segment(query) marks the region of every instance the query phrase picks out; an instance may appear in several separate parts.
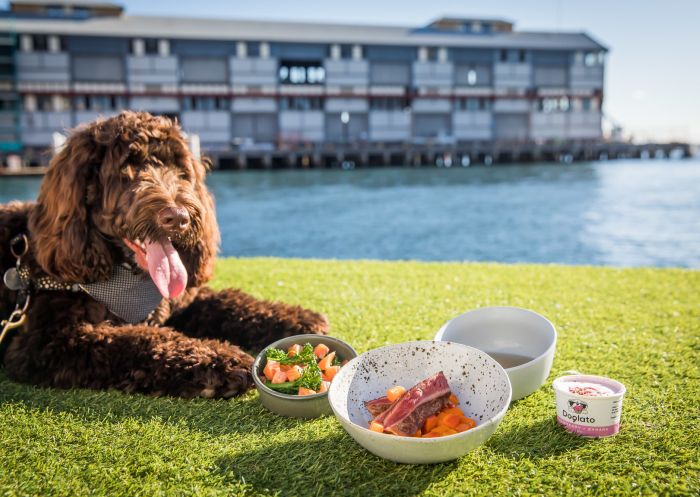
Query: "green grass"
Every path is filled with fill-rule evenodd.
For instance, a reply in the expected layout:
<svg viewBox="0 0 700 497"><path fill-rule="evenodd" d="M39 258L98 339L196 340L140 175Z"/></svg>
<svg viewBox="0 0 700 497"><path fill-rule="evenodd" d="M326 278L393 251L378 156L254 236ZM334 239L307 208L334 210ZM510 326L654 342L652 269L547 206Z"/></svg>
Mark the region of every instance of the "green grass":
<svg viewBox="0 0 700 497"><path fill-rule="evenodd" d="M354 262L246 259L221 261L214 286L238 286L257 296L302 304L328 314L333 334L352 343L359 351L408 340L429 339L445 320L465 310L492 305L514 305L533 309L552 319L560 335L550 382L529 397L513 404L495 434L484 446L454 462L429 466L403 466L381 460L360 449L331 416L309 421L280 418L262 409L255 392L234 401L159 399L113 392L68 391L34 388L10 382L0 371L0 495L352 495L356 496L453 495L700 495L699 464L700 271L524 265ZM571 369L614 377L627 386L621 433L611 439L587 440L567 434L555 424L551 379Z"/></svg>

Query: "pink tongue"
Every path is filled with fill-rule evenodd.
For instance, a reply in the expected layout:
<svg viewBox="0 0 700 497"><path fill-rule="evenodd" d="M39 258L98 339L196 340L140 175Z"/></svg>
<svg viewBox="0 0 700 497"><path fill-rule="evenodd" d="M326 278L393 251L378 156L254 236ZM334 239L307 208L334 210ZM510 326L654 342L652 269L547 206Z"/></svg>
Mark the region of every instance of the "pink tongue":
<svg viewBox="0 0 700 497"><path fill-rule="evenodd" d="M187 273L178 253L174 248L169 240L164 239L159 242L146 242L146 255L150 276L160 292L166 298L175 298L183 292L187 283Z"/></svg>

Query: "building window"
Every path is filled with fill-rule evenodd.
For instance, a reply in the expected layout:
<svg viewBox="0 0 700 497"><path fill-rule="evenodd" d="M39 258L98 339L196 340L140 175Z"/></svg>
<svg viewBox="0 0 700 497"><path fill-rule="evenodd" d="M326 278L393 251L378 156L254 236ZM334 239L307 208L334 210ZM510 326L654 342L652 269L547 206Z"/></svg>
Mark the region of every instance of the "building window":
<svg viewBox="0 0 700 497"><path fill-rule="evenodd" d="M438 48L436 47L427 47L426 52L427 50L427 60L430 61L437 61L438 59Z"/></svg>
<svg viewBox="0 0 700 497"><path fill-rule="evenodd" d="M229 98L216 96L187 96L182 99L182 110L187 111L203 111L226 110L230 108Z"/></svg>
<svg viewBox="0 0 700 497"><path fill-rule="evenodd" d="M472 69L469 69L467 73L467 82L469 86L472 86L476 85L477 81L477 74L476 70Z"/></svg>
<svg viewBox="0 0 700 497"><path fill-rule="evenodd" d="M247 56L249 57L256 58L260 57L260 42L247 42Z"/></svg>
<svg viewBox="0 0 700 497"><path fill-rule="evenodd" d="M347 44L344 44L340 46L341 52L341 58L344 59L352 59L352 46Z"/></svg>
<svg viewBox="0 0 700 497"><path fill-rule="evenodd" d="M525 63L526 61L526 54L525 50L522 50L522 49L518 51L518 59L520 63Z"/></svg>
<svg viewBox="0 0 700 497"><path fill-rule="evenodd" d="M559 112L568 112L570 109L570 101L568 97L564 96L563 97L547 98L543 98L539 100L538 109L542 112L546 113Z"/></svg>
<svg viewBox="0 0 700 497"><path fill-rule="evenodd" d="M291 61L281 61L278 73L280 84L306 85L318 85L325 83L325 70L321 63L316 61L311 62Z"/></svg>
<svg viewBox="0 0 700 497"><path fill-rule="evenodd" d="M279 102L279 109L285 111L316 111L323 110L324 102L322 97L307 97L287 96L281 98Z"/></svg>
<svg viewBox="0 0 700 497"><path fill-rule="evenodd" d="M120 110L126 108L126 98L121 95L82 95L74 98L74 108L78 111L94 111L99 112Z"/></svg>
<svg viewBox="0 0 700 497"><path fill-rule="evenodd" d="M49 112L53 110L52 96L44 94L42 95L36 95L36 110L42 112Z"/></svg>
<svg viewBox="0 0 700 497"><path fill-rule="evenodd" d="M581 103L582 109L585 112L589 112L591 109L591 99L587 97L585 98L583 98Z"/></svg>
<svg viewBox="0 0 700 497"><path fill-rule="evenodd" d="M72 8L73 17L79 19L88 19L90 16L90 9L86 7L82 7L74 6Z"/></svg>
<svg viewBox="0 0 700 497"><path fill-rule="evenodd" d="M595 53L589 52L584 55L584 65L590 67L595 66L597 63L597 57Z"/></svg>
<svg viewBox="0 0 700 497"><path fill-rule="evenodd" d="M370 99L370 110L389 111L408 111L411 107L410 99L402 97L379 97Z"/></svg>
<svg viewBox="0 0 700 497"><path fill-rule="evenodd" d="M66 13L64 7L61 5L50 5L46 7L46 13L48 17L65 17Z"/></svg>
<svg viewBox="0 0 700 497"><path fill-rule="evenodd" d="M46 52L48 49L48 37L45 35L33 35L32 39L33 45L33 50L39 52Z"/></svg>
<svg viewBox="0 0 700 497"><path fill-rule="evenodd" d="M157 55L158 53L158 40L156 39L146 39L145 42L145 54L152 55Z"/></svg>
<svg viewBox="0 0 700 497"><path fill-rule="evenodd" d="M465 111L486 111L490 110L491 106L491 100L487 98L471 97L462 97L457 100L457 109Z"/></svg>

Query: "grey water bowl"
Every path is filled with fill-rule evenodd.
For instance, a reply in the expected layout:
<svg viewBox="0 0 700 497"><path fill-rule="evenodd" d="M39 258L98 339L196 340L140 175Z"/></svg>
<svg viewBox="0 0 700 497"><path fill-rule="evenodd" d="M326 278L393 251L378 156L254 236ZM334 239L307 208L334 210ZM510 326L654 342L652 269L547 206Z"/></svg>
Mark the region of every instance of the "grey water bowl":
<svg viewBox="0 0 700 497"><path fill-rule="evenodd" d="M445 323L435 336L435 341L447 341L459 343L474 347L487 353L499 361L506 371L512 385L512 401L523 398L537 390L544 384L550 372L555 354L557 334L554 325L541 315L526 308L504 307L484 307L464 313ZM509 363L514 358L521 360Z"/></svg>

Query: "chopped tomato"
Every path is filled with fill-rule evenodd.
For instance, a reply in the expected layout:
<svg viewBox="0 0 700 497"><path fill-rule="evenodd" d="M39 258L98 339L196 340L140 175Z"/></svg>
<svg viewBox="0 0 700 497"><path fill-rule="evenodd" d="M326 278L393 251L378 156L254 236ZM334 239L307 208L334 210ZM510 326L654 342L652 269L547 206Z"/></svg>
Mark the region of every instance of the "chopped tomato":
<svg viewBox="0 0 700 497"><path fill-rule="evenodd" d="M319 390L319 393L328 391L328 389L330 385L330 381L322 381L321 384L321 386Z"/></svg>
<svg viewBox="0 0 700 497"><path fill-rule="evenodd" d="M319 343L314 349L314 355L319 359L321 359L327 355L330 350L328 346L322 343Z"/></svg>
<svg viewBox="0 0 700 497"><path fill-rule="evenodd" d="M275 373L281 369L278 361L268 360L263 371L263 372L267 380L271 381L273 378Z"/></svg>
<svg viewBox="0 0 700 497"><path fill-rule="evenodd" d="M319 368L323 371L332 366L333 359L335 358L335 351L328 353L323 359L320 360L318 364Z"/></svg>
<svg viewBox="0 0 700 497"><path fill-rule="evenodd" d="M297 366L293 366L293 367L289 369L286 373L288 381L295 381L299 378L301 377L302 372L301 368Z"/></svg>
<svg viewBox="0 0 700 497"><path fill-rule="evenodd" d="M287 375L286 373L281 371L277 371L274 375L271 381L274 384L287 382Z"/></svg>
<svg viewBox="0 0 700 497"><path fill-rule="evenodd" d="M340 366L331 366L327 368L326 369L323 374L323 379L330 382L339 371L340 370Z"/></svg>
<svg viewBox="0 0 700 497"><path fill-rule="evenodd" d="M298 344L294 344L288 348L288 355L289 357L293 357L299 354L302 348L302 346Z"/></svg>
<svg viewBox="0 0 700 497"><path fill-rule="evenodd" d="M405 393L406 389L402 386L395 386L387 390L386 395L388 399L390 402L394 402L397 400Z"/></svg>
<svg viewBox="0 0 700 497"><path fill-rule="evenodd" d="M308 389L304 387L299 387L298 394L299 396L312 395L316 394L317 392L311 389Z"/></svg>

